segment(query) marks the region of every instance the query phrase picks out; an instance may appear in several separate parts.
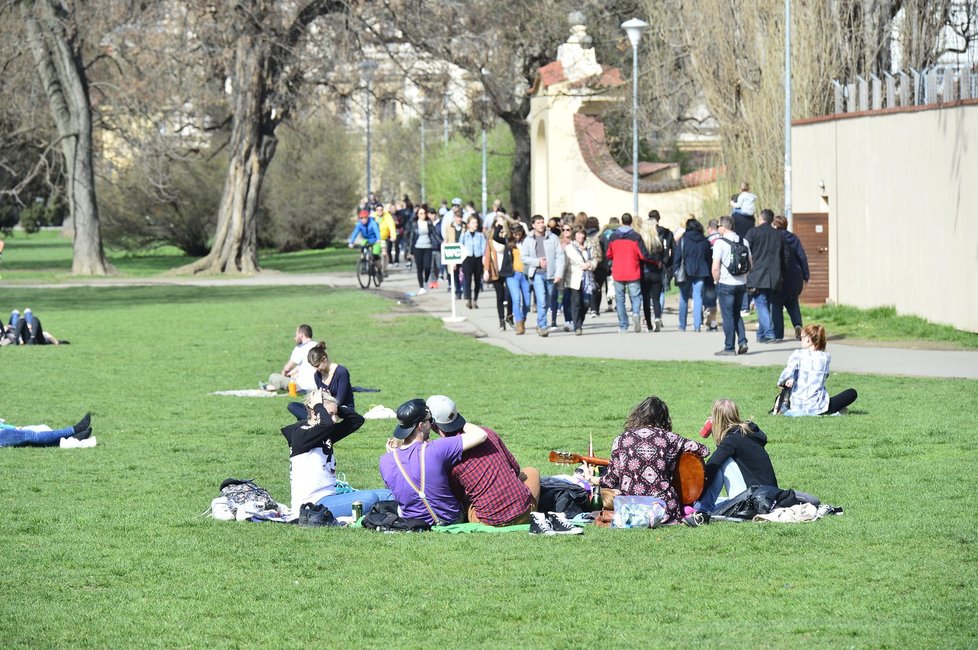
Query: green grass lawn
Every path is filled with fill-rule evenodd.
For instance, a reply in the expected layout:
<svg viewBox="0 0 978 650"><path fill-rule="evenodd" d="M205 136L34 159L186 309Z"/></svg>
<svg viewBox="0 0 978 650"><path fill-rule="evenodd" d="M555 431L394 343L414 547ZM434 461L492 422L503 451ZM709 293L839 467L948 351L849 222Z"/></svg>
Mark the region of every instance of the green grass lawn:
<svg viewBox="0 0 978 650"><path fill-rule="evenodd" d="M777 370L708 363L657 363L518 356L442 329L439 320L406 312L373 294L305 287L231 288L163 287L36 289L12 286L2 289L3 305L32 306L51 331L72 341L69 347L2 348L1 416L14 423L70 424L90 409L99 446L93 450L0 449L4 517L0 523L0 637L5 647L573 647L593 644L620 647L976 647L974 619L978 530L970 513L978 382L832 374L830 391L854 385L861 395L848 417L791 419L767 416ZM359 410L438 392L454 396L466 418L498 430L521 462L552 474L566 470L545 462L549 449L584 450L591 433L598 453L606 455L630 407L652 392L668 401L676 431L694 437L716 396L730 396L765 429L779 481L844 507L846 514L809 524L722 524L641 531L588 530L581 538L537 538L526 535L385 535L366 531L218 522L201 516L226 476L253 478L283 501L289 499L287 446L277 429L289 421L284 398L246 399L208 395L209 391L252 387L286 361L295 324L308 321L357 384L382 390L356 396ZM393 422L373 421L337 447L338 468L356 487L380 487L377 461Z"/></svg>

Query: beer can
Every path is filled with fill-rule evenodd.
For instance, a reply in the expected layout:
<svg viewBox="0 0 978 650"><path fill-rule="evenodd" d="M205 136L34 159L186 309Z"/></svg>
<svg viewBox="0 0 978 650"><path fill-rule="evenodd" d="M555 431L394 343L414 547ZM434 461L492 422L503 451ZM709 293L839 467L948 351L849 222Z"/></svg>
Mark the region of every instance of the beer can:
<svg viewBox="0 0 978 650"><path fill-rule="evenodd" d="M351 504L352 506L352 512L354 520L355 521L359 520L363 515L363 503L360 501L355 501Z"/></svg>

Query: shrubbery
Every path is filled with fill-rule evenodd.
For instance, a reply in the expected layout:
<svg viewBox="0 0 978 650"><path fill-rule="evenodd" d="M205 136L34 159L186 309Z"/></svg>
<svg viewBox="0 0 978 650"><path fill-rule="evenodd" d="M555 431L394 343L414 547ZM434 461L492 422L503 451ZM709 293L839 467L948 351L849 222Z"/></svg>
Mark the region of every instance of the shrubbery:
<svg viewBox="0 0 978 650"><path fill-rule="evenodd" d="M264 245L271 245L283 252L328 246L336 238L345 236L359 197L358 189L361 179L359 160L355 142L342 124L334 120L321 118L307 121L297 126L282 125L277 132L280 138L277 151L266 176L262 196L263 212L260 224L260 239Z"/></svg>

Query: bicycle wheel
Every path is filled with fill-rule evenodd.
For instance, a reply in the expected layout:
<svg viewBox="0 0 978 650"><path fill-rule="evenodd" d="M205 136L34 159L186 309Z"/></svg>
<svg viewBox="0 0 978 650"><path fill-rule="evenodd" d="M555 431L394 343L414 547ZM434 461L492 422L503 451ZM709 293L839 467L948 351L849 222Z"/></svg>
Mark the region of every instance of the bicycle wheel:
<svg viewBox="0 0 978 650"><path fill-rule="evenodd" d="M365 289L369 288L371 277L371 267L366 259L361 258L357 265L356 273L358 282L361 288Z"/></svg>
<svg viewBox="0 0 978 650"><path fill-rule="evenodd" d="M373 271L373 277L375 286L379 288L383 280L383 271L374 264Z"/></svg>

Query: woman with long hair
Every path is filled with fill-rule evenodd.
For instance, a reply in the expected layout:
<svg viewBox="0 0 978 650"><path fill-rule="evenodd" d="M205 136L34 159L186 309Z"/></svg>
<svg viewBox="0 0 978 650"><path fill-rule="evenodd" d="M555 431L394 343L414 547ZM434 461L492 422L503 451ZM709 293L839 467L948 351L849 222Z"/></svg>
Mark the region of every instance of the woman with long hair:
<svg viewBox="0 0 978 650"><path fill-rule="evenodd" d="M517 335L525 335L525 319L530 306L530 286L521 257L520 246L525 238L526 231L522 223L514 221L511 226L509 236L504 239L506 247L501 264L501 274L506 280L506 285L509 293ZM501 232L494 235L494 241L498 242L503 239Z"/></svg>
<svg viewBox="0 0 978 650"><path fill-rule="evenodd" d="M791 388L790 411L800 415L829 415L845 411L857 398L856 389L849 388L830 398L825 387L825 382L829 374L831 355L825 351L827 334L823 326L812 323L803 329L801 335L802 349L794 351L789 358L788 363L778 378L778 387Z"/></svg>
<svg viewBox="0 0 978 650"><path fill-rule="evenodd" d="M507 300L508 294L507 279L513 275L512 252L507 248L506 240L511 220L500 210L496 215L495 222L487 236L492 239L486 244L483 262L483 280L493 286L496 297L496 305L500 331L505 331L507 322L514 326L513 307L511 300Z"/></svg>
<svg viewBox="0 0 978 650"><path fill-rule="evenodd" d="M675 277L680 268L685 272L685 281L676 283L680 291L678 323L680 331L686 331L688 305L692 296L693 310L693 327L696 332L701 331L703 315L703 289L707 279L711 274L711 248L710 243L705 236L702 224L696 218L691 218L686 221L684 234L675 245L673 276Z"/></svg>
<svg viewBox="0 0 978 650"><path fill-rule="evenodd" d="M717 446L706 465L706 472L703 495L694 506L696 510L711 513L728 500L739 495L751 485L765 485L777 487L777 479L770 459L765 448L767 437L754 423L743 419L735 402L728 399L718 399L713 404L711 417L712 437ZM719 496L724 488L728 497Z"/></svg>
<svg viewBox="0 0 978 650"><path fill-rule="evenodd" d="M573 239L564 249L566 260L564 271L564 285L571 311L571 320L575 335L581 335L583 322L590 300L590 293L594 283L593 278L594 265L592 252L586 241L586 234L583 226L576 225L572 227Z"/></svg>
<svg viewBox="0 0 978 650"><path fill-rule="evenodd" d="M641 226L640 235L653 261L649 263L643 261L640 283L643 313L648 331L653 332L659 332L663 326L662 319L662 307L659 297L663 290L663 267L665 255L665 251L656 228L656 221L648 219ZM654 321L651 319L654 312Z"/></svg>
<svg viewBox="0 0 978 650"><path fill-rule="evenodd" d="M624 495L637 495L661 498L667 503L664 524L678 523L684 516L679 496L672 485L679 457L684 452L691 452L704 458L710 453L706 446L673 433L672 424L667 405L656 396L649 396L634 408L626 420L624 432L616 438L612 446L610 462L607 472L600 480L600 487L615 490Z"/></svg>
<svg viewBox="0 0 978 650"><path fill-rule="evenodd" d="M440 249L441 239L439 230L429 219L427 204L422 204L418 209L417 217L413 229L412 236L411 251L414 261L419 286L418 295L426 294L432 270L432 255L434 250Z"/></svg>

